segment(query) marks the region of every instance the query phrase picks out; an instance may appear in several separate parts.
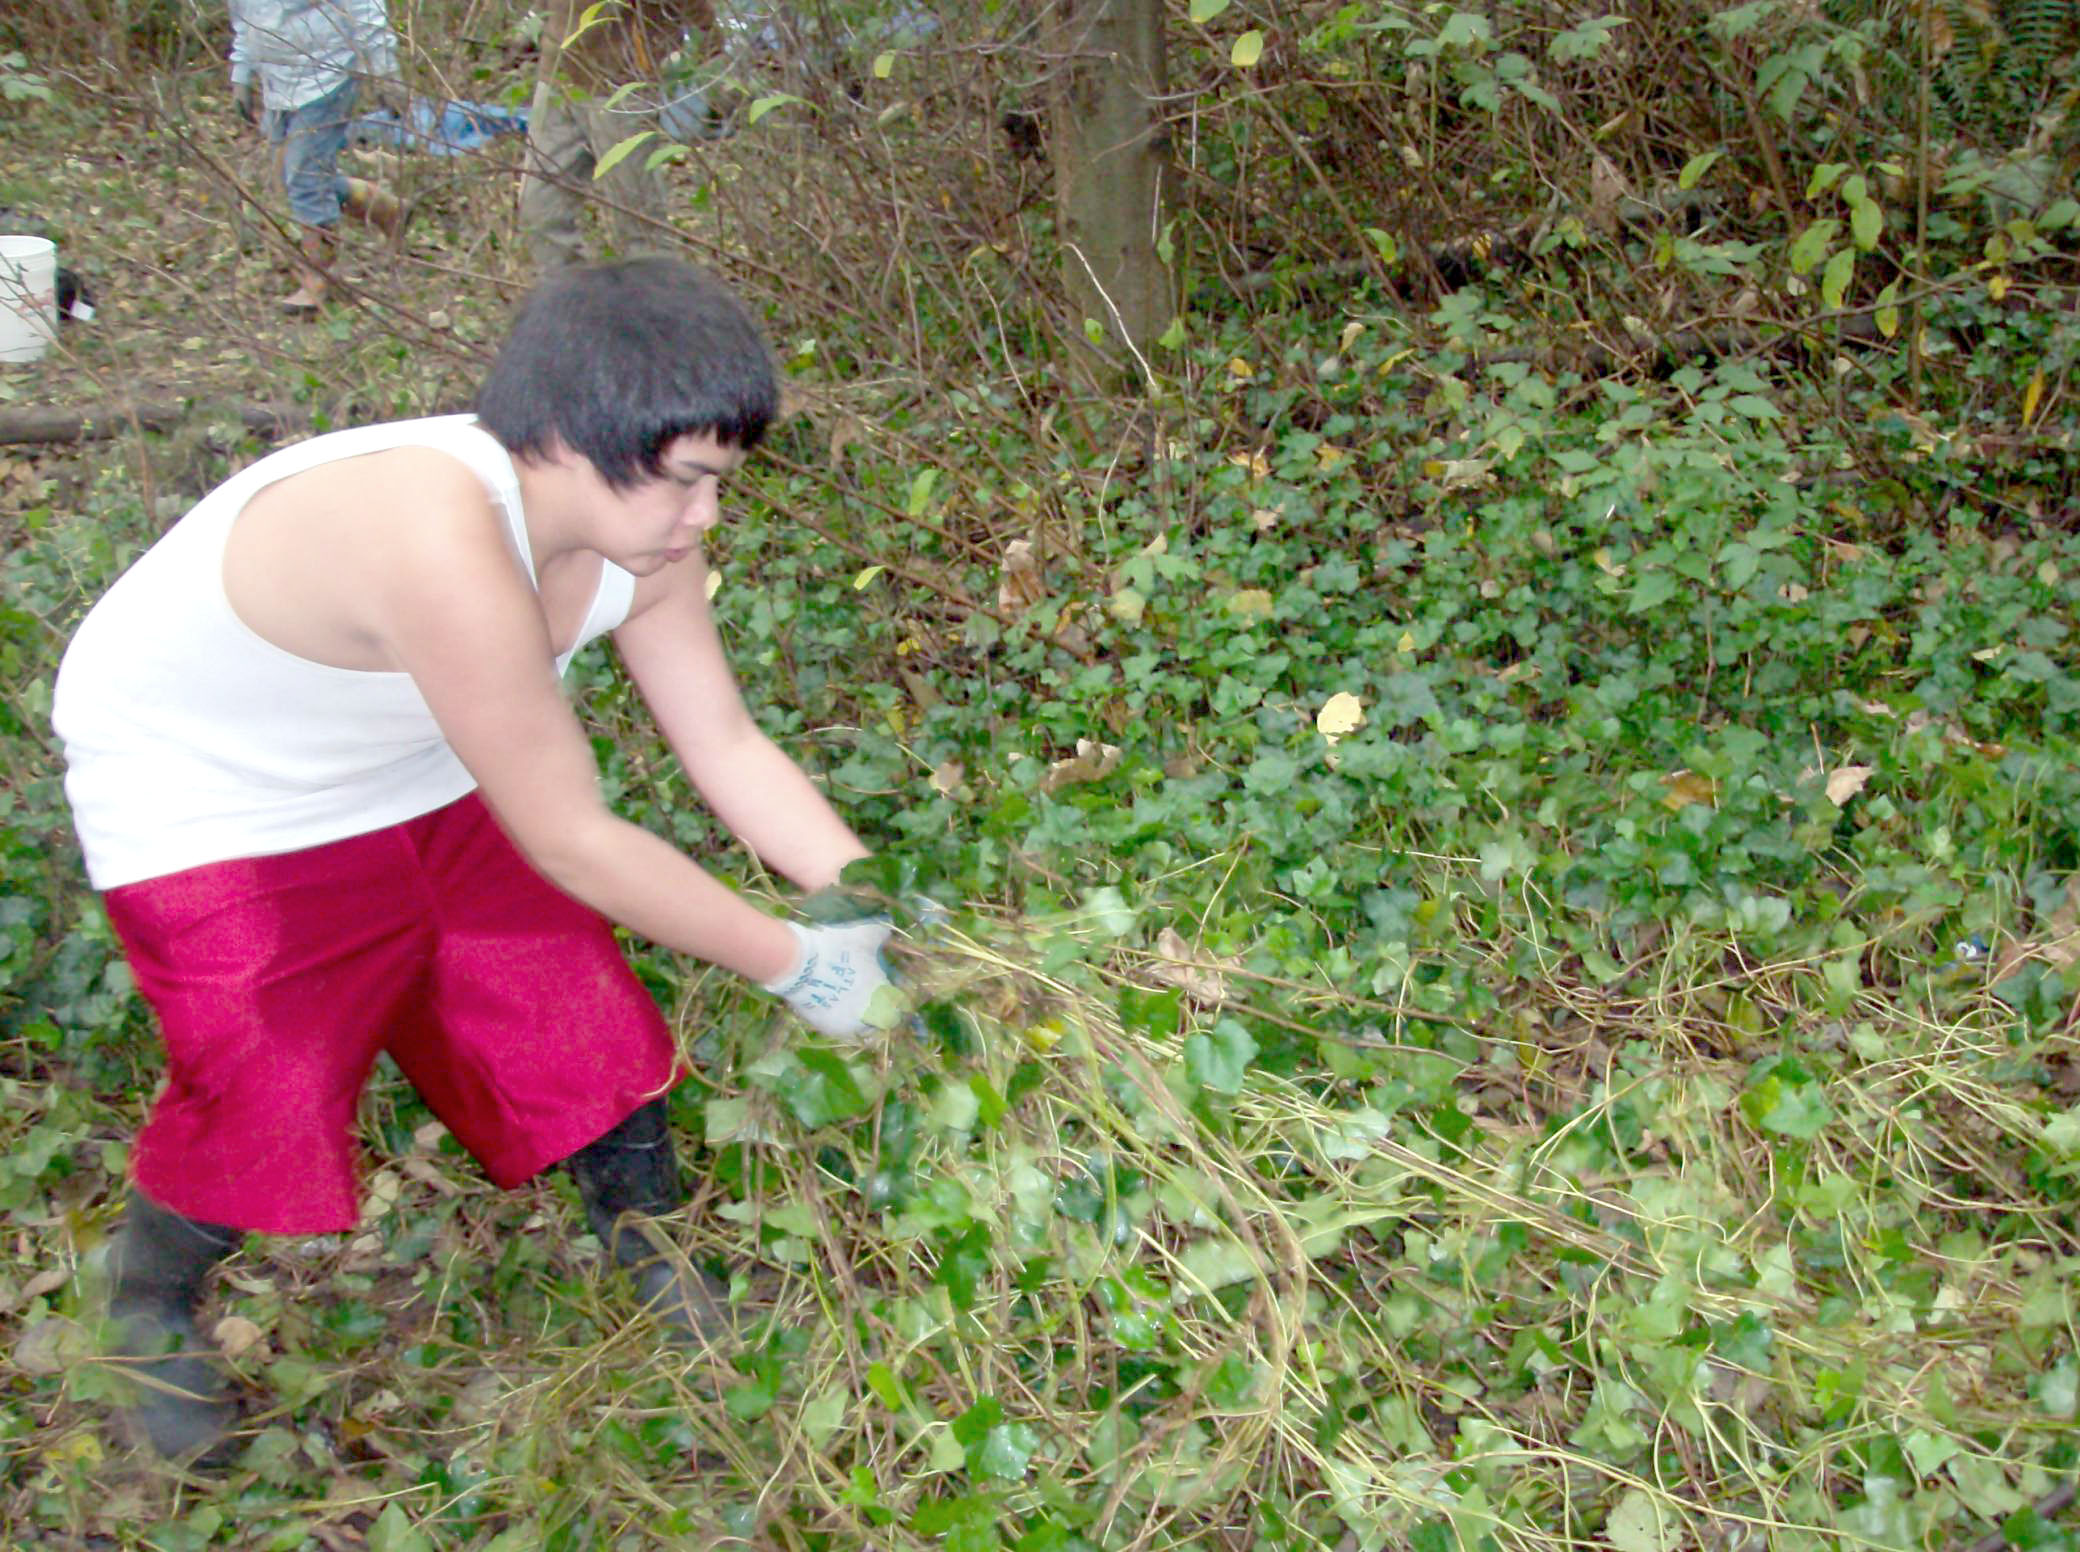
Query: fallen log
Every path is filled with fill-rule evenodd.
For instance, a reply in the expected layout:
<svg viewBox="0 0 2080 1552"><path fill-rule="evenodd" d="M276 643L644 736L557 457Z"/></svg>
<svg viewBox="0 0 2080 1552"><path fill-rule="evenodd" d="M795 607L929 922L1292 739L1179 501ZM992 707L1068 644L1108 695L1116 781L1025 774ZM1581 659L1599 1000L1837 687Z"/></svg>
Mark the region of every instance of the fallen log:
<svg viewBox="0 0 2080 1552"><path fill-rule="evenodd" d="M130 430L166 431L193 422L234 421L246 432L274 439L309 428L309 414L292 407L244 403L209 403L170 401L147 401L68 408L42 406L0 408L0 444L60 444L109 439Z"/></svg>

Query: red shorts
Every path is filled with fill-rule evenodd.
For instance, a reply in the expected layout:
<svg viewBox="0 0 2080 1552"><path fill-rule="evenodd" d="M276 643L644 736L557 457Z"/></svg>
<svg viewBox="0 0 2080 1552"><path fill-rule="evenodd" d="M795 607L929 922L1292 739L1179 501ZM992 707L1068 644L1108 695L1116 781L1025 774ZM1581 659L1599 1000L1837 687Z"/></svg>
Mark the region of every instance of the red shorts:
<svg viewBox="0 0 2080 1552"><path fill-rule="evenodd" d="M150 1199L187 1216L259 1233L343 1231L357 1222L357 1099L378 1052L388 1051L435 1113L499 1186L514 1186L602 1135L676 1080L674 1039L654 1003L628 968L606 919L557 890L530 867L474 795L387 829L297 852L209 864L107 891L105 903L142 991L158 1014L168 1055L167 1079L133 1151L134 1183Z"/></svg>

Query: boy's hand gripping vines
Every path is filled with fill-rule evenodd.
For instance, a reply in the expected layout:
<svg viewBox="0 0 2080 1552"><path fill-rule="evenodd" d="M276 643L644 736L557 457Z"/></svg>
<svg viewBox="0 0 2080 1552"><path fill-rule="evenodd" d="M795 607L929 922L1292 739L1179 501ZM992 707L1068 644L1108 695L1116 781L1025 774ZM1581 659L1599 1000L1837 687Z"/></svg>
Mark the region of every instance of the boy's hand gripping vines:
<svg viewBox="0 0 2080 1552"><path fill-rule="evenodd" d="M891 983L880 953L893 929L888 919L884 917L829 925L786 924L799 944L801 956L795 968L762 986L783 1001L805 1022L828 1038L858 1041L867 1038L879 1027L870 1014L875 993Z"/></svg>

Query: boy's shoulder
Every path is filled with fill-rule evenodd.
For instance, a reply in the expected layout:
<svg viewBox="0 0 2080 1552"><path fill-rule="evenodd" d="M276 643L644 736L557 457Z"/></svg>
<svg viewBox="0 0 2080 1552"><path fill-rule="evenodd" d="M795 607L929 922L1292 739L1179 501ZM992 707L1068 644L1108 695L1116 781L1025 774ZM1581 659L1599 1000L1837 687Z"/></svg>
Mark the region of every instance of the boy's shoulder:
<svg viewBox="0 0 2080 1552"><path fill-rule="evenodd" d="M505 449L469 415L451 415L372 424L324 433L273 452L251 468L262 478L277 478L306 469L332 467L348 484L406 469L435 479L470 477L496 491L512 478L512 459Z"/></svg>

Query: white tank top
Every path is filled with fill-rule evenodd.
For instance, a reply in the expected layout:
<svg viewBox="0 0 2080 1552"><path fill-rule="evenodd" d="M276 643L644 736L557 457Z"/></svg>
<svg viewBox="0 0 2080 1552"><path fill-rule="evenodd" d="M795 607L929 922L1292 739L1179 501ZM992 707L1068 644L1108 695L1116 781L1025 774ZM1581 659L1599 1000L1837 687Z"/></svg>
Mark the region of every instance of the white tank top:
<svg viewBox="0 0 2080 1552"><path fill-rule="evenodd" d="M209 494L122 575L83 620L60 663L52 714L67 759L66 789L92 884L102 890L214 861L299 850L396 824L454 801L475 787L408 673L341 669L294 655L257 635L232 611L222 583L223 554L233 521L262 486L319 465L400 446L430 447L458 458L476 473L504 512L515 552L535 577L511 456L467 415L342 430L283 449L253 464ZM634 577L604 560L601 581L574 645L555 660L560 675L580 647L624 622L633 597Z"/></svg>

